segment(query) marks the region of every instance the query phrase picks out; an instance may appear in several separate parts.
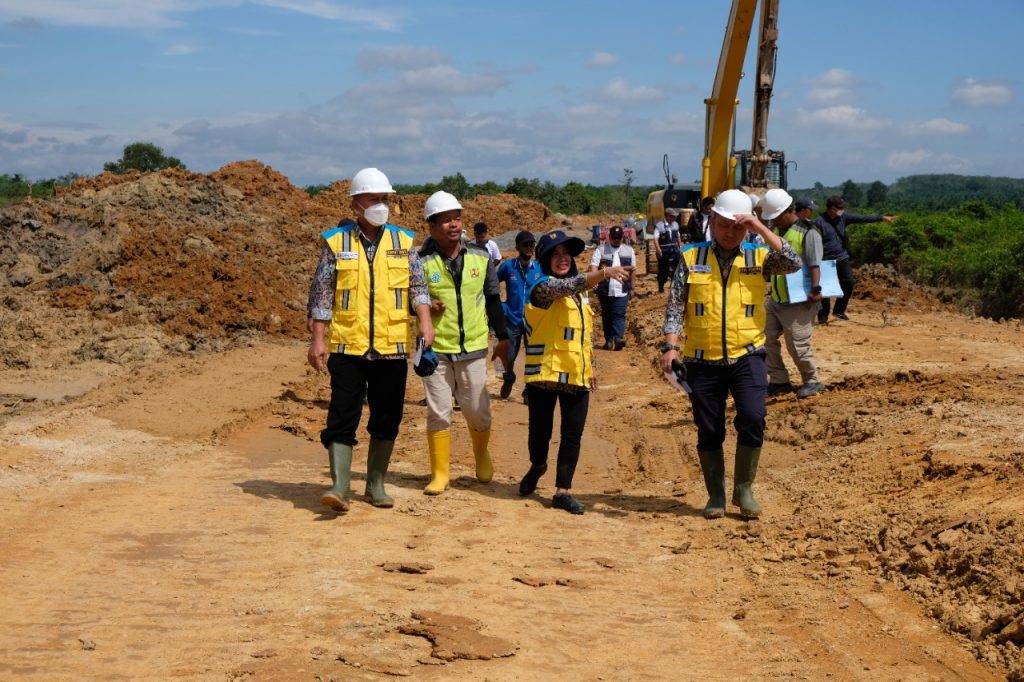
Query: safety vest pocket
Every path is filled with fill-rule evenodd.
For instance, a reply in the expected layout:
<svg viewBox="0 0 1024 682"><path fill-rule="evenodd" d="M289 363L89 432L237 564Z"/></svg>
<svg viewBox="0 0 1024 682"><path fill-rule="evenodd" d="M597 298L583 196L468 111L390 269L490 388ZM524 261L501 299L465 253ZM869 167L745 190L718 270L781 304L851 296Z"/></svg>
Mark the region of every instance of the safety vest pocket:
<svg viewBox="0 0 1024 682"><path fill-rule="evenodd" d="M359 261L352 259L339 260L336 262L337 284L337 289L342 290L356 290L359 276Z"/></svg>
<svg viewBox="0 0 1024 682"><path fill-rule="evenodd" d="M406 343L409 332L408 320L409 316L405 309L393 309L388 311L388 338L393 343Z"/></svg>
<svg viewBox="0 0 1024 682"><path fill-rule="evenodd" d="M408 288L410 278L409 271L409 264L408 260L401 258L388 258L388 280L390 288Z"/></svg>

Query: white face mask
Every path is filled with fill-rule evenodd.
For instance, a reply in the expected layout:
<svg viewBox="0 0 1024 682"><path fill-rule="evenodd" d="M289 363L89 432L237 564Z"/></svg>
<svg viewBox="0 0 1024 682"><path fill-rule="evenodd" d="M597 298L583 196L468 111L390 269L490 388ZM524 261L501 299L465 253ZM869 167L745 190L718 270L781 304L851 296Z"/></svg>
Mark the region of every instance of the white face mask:
<svg viewBox="0 0 1024 682"><path fill-rule="evenodd" d="M381 202L370 206L363 211L364 218L371 224L375 226L382 226L387 222L389 215L389 209L386 203Z"/></svg>

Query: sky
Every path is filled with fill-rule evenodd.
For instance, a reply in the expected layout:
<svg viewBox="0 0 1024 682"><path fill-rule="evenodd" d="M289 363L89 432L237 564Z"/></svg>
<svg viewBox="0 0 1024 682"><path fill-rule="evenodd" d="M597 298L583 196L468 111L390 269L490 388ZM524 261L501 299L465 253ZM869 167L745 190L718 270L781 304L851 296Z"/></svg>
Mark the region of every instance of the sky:
<svg viewBox="0 0 1024 682"><path fill-rule="evenodd" d="M672 170L684 183L698 179L704 132L704 98L710 95L730 3L726 0L456 2L289 0L0 0L0 173L19 172L34 179L72 173L95 174L133 140L152 141L196 171L211 171L230 161L257 158L301 185L349 177L363 166L378 166L395 182L423 183L460 171L472 182L526 177L559 182L617 183L630 167L638 184L660 184L662 154L669 153ZM780 0L777 80L769 122L769 145L792 159L790 186L894 179L923 172L1024 177L1024 85L1020 73L1020 36L1024 28L1024 0L985 0L967 5L958 0ZM737 146L749 148L753 77L741 80ZM754 74L755 50L749 47L746 73Z"/></svg>

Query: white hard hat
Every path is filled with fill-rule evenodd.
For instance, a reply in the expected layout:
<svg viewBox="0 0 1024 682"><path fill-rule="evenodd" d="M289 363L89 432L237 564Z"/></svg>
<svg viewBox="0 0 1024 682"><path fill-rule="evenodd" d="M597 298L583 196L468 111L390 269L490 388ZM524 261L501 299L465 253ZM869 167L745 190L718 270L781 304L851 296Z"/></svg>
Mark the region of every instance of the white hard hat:
<svg viewBox="0 0 1024 682"><path fill-rule="evenodd" d="M716 196L712 210L719 215L730 220L734 220L737 215L744 214L751 214L753 209L750 197L741 190L734 189L730 189L722 192Z"/></svg>
<svg viewBox="0 0 1024 682"><path fill-rule="evenodd" d="M786 190L779 188L775 188L767 191L762 201L762 218L769 220L776 218L792 205L793 200Z"/></svg>
<svg viewBox="0 0 1024 682"><path fill-rule="evenodd" d="M376 168L371 167L362 169L355 174L352 179L350 189L350 196L365 194L394 193L395 191L391 185L386 175Z"/></svg>
<svg viewBox="0 0 1024 682"><path fill-rule="evenodd" d="M761 200L761 197L755 193L749 192L747 194L750 199L752 203L752 208L756 208Z"/></svg>
<svg viewBox="0 0 1024 682"><path fill-rule="evenodd" d="M460 210L464 209L455 196L445 191L437 191L427 199L424 208L424 218L428 220L434 215L456 209Z"/></svg>

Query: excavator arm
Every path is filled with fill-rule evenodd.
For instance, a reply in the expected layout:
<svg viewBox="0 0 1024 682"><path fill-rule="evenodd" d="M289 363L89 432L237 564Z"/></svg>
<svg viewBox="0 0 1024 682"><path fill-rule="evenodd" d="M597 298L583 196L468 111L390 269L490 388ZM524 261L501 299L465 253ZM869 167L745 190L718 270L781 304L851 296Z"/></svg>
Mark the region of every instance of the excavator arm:
<svg viewBox="0 0 1024 682"><path fill-rule="evenodd" d="M774 82L777 54L779 0L762 0L757 67L757 80L755 84L755 100L753 112L753 131L750 160L750 170L747 184L754 188L763 188L768 186L766 170L772 159L768 149L767 132L770 104Z"/></svg>
<svg viewBox="0 0 1024 682"><path fill-rule="evenodd" d="M710 97L705 100L706 110L705 147L702 171L702 196L713 196L732 186L736 161L731 152L731 136L737 104L737 93L743 65L757 7L757 0L733 0L726 26L724 39L713 89Z"/></svg>

